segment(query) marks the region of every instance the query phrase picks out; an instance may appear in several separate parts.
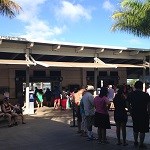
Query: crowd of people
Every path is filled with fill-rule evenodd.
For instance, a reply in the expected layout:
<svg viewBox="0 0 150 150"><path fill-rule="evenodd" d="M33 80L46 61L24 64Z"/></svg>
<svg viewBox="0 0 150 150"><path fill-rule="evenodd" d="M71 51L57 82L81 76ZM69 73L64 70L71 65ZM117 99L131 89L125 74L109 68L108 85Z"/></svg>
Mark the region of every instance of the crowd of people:
<svg viewBox="0 0 150 150"><path fill-rule="evenodd" d="M143 84L141 81L137 81L134 86L134 88L124 88L124 85L120 86L117 90L115 88L115 92L111 90L111 93L109 93L111 86L107 87L102 87L100 91L100 95L94 96L94 92L95 90L93 86L89 84L86 88L82 88L75 92L74 93L73 97L74 97L75 108L77 119L78 129L77 133L81 133L82 136L86 136L88 141L97 140L100 144L105 144L109 143L108 139L107 138L107 129L111 129L110 121L109 116L109 110L111 105L111 101L113 102L114 112L114 119L116 126L116 134L117 140L116 144L119 145L127 146L128 145L126 137L126 125L128 120L128 116L127 112L128 110L132 118L133 124L134 146L137 147L142 148L146 148L146 147L145 143L144 145L145 133L149 132L149 128L150 106L150 96L147 92L143 92ZM92 126L97 127L97 132L98 138L94 138L93 131ZM122 132L122 137L121 135Z"/></svg>
<svg viewBox="0 0 150 150"><path fill-rule="evenodd" d="M63 108L65 109L62 105L61 101L64 99L68 100L66 99L68 98L66 93L65 90L61 90L63 91L61 92L58 86L54 86L53 90L49 90L51 89L49 88L48 87L44 93L42 89L37 89L39 88L35 87L34 94L34 101L35 101L38 108L41 107L43 107L44 98L46 103L44 104L49 107L53 106L55 110L56 109Z"/></svg>
<svg viewBox="0 0 150 150"><path fill-rule="evenodd" d="M149 132L150 105L150 96L148 92L143 92L143 84L141 81L137 81L134 86L134 88L129 87L125 87L124 85L120 86L116 89L109 85L108 87L101 87L99 94L95 96L94 94L95 88L91 85L89 85L85 88L83 87L79 89L75 89L72 93L68 94L64 89L62 93L57 89L53 90L56 92L52 92L48 87L44 94L42 90L35 88L34 94L34 98L37 103L37 107L43 107L43 101L44 97L46 98L47 106L51 106L52 98L54 99L54 109L58 109L60 107L60 103L61 99L68 99L73 104L77 119L78 131L76 131L82 135L80 136L86 136L88 141L97 140L101 144L108 144L109 142L107 138L107 129L111 129L109 113L110 108L113 104L114 110L114 119L116 126L116 134L117 140L116 144L126 146L128 145L126 137L126 125L128 120L128 116L127 111L129 112L132 118L133 124L134 146L142 148L146 148L146 145L144 143L145 133ZM24 106L24 99L22 91L17 93L17 103L14 105L11 104L9 98L9 93L5 91L3 100L1 103L1 109L4 114L8 119L9 127L18 126L18 118L21 117L21 123L25 125L25 119L23 113L22 107ZM93 130L93 126L97 128L97 132L98 138L94 137Z"/></svg>

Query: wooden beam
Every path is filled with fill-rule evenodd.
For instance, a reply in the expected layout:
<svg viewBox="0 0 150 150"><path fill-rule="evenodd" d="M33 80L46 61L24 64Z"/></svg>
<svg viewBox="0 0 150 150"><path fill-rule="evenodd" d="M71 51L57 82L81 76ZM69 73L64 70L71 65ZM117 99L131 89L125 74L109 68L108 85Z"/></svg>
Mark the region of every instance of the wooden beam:
<svg viewBox="0 0 150 150"><path fill-rule="evenodd" d="M32 48L34 46L34 42L31 42L27 44L26 47L28 49Z"/></svg>
<svg viewBox="0 0 150 150"><path fill-rule="evenodd" d="M53 45L52 47L52 51L55 51L60 50L61 46L62 45Z"/></svg>
<svg viewBox="0 0 150 150"><path fill-rule="evenodd" d="M98 49L97 48L96 53L102 53L106 50L103 48L102 49Z"/></svg>
<svg viewBox="0 0 150 150"><path fill-rule="evenodd" d="M122 50L115 50L113 54L116 55L118 55L122 53L124 51Z"/></svg>
<svg viewBox="0 0 150 150"><path fill-rule="evenodd" d="M131 56L133 56L139 54L139 51L133 51L128 54Z"/></svg>
<svg viewBox="0 0 150 150"><path fill-rule="evenodd" d="M80 52L84 50L84 47L82 45L81 47L77 47L76 49L76 53Z"/></svg>

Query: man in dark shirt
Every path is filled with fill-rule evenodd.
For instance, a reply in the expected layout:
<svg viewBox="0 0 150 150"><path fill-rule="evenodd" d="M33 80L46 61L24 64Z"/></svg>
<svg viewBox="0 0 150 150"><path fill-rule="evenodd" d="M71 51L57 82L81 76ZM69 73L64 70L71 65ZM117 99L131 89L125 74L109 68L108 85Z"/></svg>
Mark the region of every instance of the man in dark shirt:
<svg viewBox="0 0 150 150"><path fill-rule="evenodd" d="M146 132L149 132L149 113L148 106L150 102L150 98L148 94L142 91L143 87L143 83L141 81L137 81L134 86L135 87L135 91L131 92L128 96L127 98L128 104L128 108L131 114L133 122L133 126L134 140L135 140L134 143L135 146L138 146L138 135L140 139L139 147L142 148L146 148L146 145L142 144L144 143L145 135Z"/></svg>

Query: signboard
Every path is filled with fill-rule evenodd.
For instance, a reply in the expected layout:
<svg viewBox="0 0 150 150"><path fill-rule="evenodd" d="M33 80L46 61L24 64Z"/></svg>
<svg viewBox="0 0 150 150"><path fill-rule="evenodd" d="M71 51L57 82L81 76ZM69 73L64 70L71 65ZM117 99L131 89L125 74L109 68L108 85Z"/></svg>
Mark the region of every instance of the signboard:
<svg viewBox="0 0 150 150"><path fill-rule="evenodd" d="M34 114L34 92L33 91L29 91L29 114Z"/></svg>
<svg viewBox="0 0 150 150"><path fill-rule="evenodd" d="M29 100L30 102L34 102L34 95L33 91L29 91Z"/></svg>

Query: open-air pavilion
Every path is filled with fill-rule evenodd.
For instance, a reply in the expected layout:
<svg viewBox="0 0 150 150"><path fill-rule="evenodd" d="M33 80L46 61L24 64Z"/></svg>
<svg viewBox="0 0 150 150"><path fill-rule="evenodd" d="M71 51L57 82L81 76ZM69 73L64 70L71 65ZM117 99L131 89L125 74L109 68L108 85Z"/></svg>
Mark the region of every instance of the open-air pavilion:
<svg viewBox="0 0 150 150"><path fill-rule="evenodd" d="M96 90L99 85L106 84L122 84L127 82L127 78L139 78L145 81L149 82L150 70L150 50L148 49L129 48L125 47L109 46L85 44L65 43L51 42L53 43L32 42L22 38L8 37L1 37L0 42L0 68L1 72L0 83L0 93L7 89L9 90L11 98L15 98L18 90L23 89L23 83L27 84L26 85L26 103L29 104L29 83L38 82L51 82L51 85L59 84L61 88L64 87L69 86L93 84Z"/></svg>

